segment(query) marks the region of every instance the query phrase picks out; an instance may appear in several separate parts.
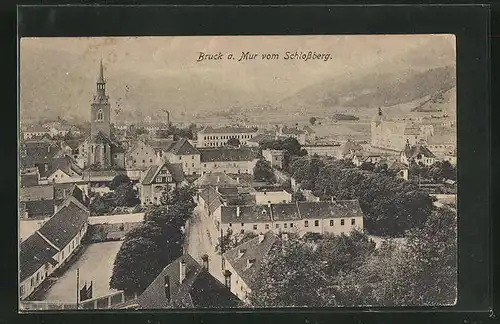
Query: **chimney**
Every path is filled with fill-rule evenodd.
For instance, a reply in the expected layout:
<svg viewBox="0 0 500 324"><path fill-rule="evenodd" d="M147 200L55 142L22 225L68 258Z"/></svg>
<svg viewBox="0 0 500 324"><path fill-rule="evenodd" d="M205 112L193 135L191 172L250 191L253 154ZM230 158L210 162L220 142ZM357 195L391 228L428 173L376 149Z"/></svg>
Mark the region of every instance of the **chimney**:
<svg viewBox="0 0 500 324"><path fill-rule="evenodd" d="M180 264L180 270L179 279L181 285L186 277L186 261L183 259L182 259L179 264Z"/></svg>
<svg viewBox="0 0 500 324"><path fill-rule="evenodd" d="M239 249L238 254L239 258L241 258L244 254L246 251L246 249Z"/></svg>
<svg viewBox="0 0 500 324"><path fill-rule="evenodd" d="M239 177L236 177L236 181L239 185L240 181Z"/></svg>
<svg viewBox="0 0 500 324"><path fill-rule="evenodd" d="M264 239L264 234L263 233L259 233L258 237L259 239L259 243L262 243Z"/></svg>
<svg viewBox="0 0 500 324"><path fill-rule="evenodd" d="M202 258L202 265L205 270L208 270L209 268L209 258L207 254L203 254L201 258Z"/></svg>
<svg viewBox="0 0 500 324"><path fill-rule="evenodd" d="M215 186L215 189L218 193L219 189L218 191L219 187L217 186Z"/></svg>
<svg viewBox="0 0 500 324"><path fill-rule="evenodd" d="M236 217L240 217L240 206L236 206Z"/></svg>
<svg viewBox="0 0 500 324"><path fill-rule="evenodd" d="M230 290L231 288L231 272L229 270L225 270L223 274L225 278L225 284L226 288Z"/></svg>
<svg viewBox="0 0 500 324"><path fill-rule="evenodd" d="M250 259L248 259L247 262L247 269L249 268L255 263L256 259L254 258Z"/></svg>

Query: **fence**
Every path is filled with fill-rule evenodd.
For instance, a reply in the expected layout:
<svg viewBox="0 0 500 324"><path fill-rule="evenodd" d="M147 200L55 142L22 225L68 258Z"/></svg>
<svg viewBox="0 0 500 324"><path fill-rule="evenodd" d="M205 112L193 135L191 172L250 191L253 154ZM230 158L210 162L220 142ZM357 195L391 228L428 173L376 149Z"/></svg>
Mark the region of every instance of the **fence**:
<svg viewBox="0 0 500 324"><path fill-rule="evenodd" d="M78 309L82 310L97 309L109 309L118 308L125 303L135 300L138 296L137 293L133 294L125 294L122 290L108 295L87 300L80 302ZM76 303L45 301L20 301L20 311L41 310L76 310L77 308Z"/></svg>

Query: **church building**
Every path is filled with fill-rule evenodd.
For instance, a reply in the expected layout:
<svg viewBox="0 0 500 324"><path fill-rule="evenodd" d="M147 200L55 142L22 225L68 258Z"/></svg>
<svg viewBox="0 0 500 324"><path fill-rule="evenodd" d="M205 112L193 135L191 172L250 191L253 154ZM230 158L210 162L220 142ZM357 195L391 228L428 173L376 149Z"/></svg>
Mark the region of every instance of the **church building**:
<svg viewBox="0 0 500 324"><path fill-rule="evenodd" d="M106 83L104 77L102 61L101 59L99 70L99 74L96 84L96 90L91 105L90 118L91 130L90 135L78 148L78 154L80 162L86 167L95 166L106 169L111 168L125 168L125 154L124 150L119 143L112 139L111 128L111 108L108 95L106 93Z"/></svg>

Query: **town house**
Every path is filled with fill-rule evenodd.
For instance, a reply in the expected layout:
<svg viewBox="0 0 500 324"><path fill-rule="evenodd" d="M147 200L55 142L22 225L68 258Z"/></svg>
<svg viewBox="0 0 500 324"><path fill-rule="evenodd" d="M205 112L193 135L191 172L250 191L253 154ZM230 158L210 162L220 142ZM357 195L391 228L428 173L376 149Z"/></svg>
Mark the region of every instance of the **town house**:
<svg viewBox="0 0 500 324"><path fill-rule="evenodd" d="M168 162L164 162L163 164L150 166L145 172L143 178L139 181L138 188L140 200L143 205L156 204L154 205L160 204L160 200L165 189L169 191L179 186L182 186L187 184L183 173L181 164L172 164Z"/></svg>
<svg viewBox="0 0 500 324"><path fill-rule="evenodd" d="M436 160L435 155L426 147L420 144L411 146L408 143L405 148L400 155L400 162L406 165L410 165L413 162L427 166L431 166Z"/></svg>
<svg viewBox="0 0 500 324"><path fill-rule="evenodd" d="M246 145L247 141L254 137L257 133L257 128L243 127L229 126L217 128L207 126L198 132L197 137L196 143L198 148L209 147L222 147L227 145L227 141L232 138L238 139L242 145Z"/></svg>
<svg viewBox="0 0 500 324"><path fill-rule="evenodd" d="M253 174L253 170L258 160L258 151L254 149L246 147L239 148L198 149L200 152L200 170L202 174L213 172L224 172L230 174Z"/></svg>

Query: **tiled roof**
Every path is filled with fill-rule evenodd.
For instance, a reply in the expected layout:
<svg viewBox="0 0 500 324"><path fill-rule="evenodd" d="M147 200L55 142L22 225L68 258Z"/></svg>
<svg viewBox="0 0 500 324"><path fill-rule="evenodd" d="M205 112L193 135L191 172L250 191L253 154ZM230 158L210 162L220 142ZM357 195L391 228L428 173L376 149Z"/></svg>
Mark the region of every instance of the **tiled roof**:
<svg viewBox="0 0 500 324"><path fill-rule="evenodd" d="M194 155L199 154L201 153L190 144L186 139L183 138L178 141L170 148L170 152L176 155Z"/></svg>
<svg viewBox="0 0 500 324"><path fill-rule="evenodd" d="M51 199L43 200L28 201L24 201L20 203L21 207L25 209L28 214L28 218L37 218L43 216L49 216L53 215L54 211L54 201L51 197Z"/></svg>
<svg viewBox="0 0 500 324"><path fill-rule="evenodd" d="M54 200L59 201L64 200L66 197L71 196L78 200L82 205L84 202L83 197L84 199L84 192L76 185L72 183L60 183L58 184L54 184Z"/></svg>
<svg viewBox="0 0 500 324"><path fill-rule="evenodd" d="M187 253L166 266L157 277L137 299L137 303L144 309L186 308L223 308L236 307L240 305L239 299L234 295L221 283L211 275L196 261ZM180 263L182 259L186 262L186 276L182 283L180 281ZM165 293L166 277L169 282L168 286L170 297L168 301Z"/></svg>
<svg viewBox="0 0 500 324"><path fill-rule="evenodd" d="M233 161L252 161L255 159L257 159L258 153L257 151L250 148L219 148L213 149L204 148L199 150L201 154L200 159L202 163L205 162L210 162Z"/></svg>
<svg viewBox="0 0 500 324"><path fill-rule="evenodd" d="M413 158L417 157L417 155L421 154L425 157L430 157L435 158L435 155L426 147L422 145L416 145L412 146L406 145L404 151L405 154L407 158Z"/></svg>
<svg viewBox="0 0 500 324"><path fill-rule="evenodd" d="M21 167L32 167L40 163L47 163L59 152L60 148L52 144L47 142L27 143L26 142L22 144L21 151L21 156L20 160L21 164Z"/></svg>
<svg viewBox="0 0 500 324"><path fill-rule="evenodd" d="M43 225L39 231L44 236L56 246L61 249L65 247L76 235L87 221L89 216L89 211L84 207L83 207L77 202L69 197L56 213Z"/></svg>
<svg viewBox="0 0 500 324"><path fill-rule="evenodd" d="M58 262L51 258L59 252L47 242L36 232L35 232L23 241L20 245L20 253L19 257L20 267L20 281L23 281L35 273L36 271L49 262L53 264Z"/></svg>
<svg viewBox="0 0 500 324"><path fill-rule="evenodd" d="M50 200L54 198L53 186L51 185L38 185L36 186L20 188L19 197L20 201L46 200Z"/></svg>
<svg viewBox="0 0 500 324"><path fill-rule="evenodd" d="M359 144L349 139L348 139L346 143L344 145L342 149L342 154L347 155L345 154L349 154L352 151L356 152L364 149L363 148L360 144Z"/></svg>
<svg viewBox="0 0 500 324"><path fill-rule="evenodd" d="M22 187L29 187L38 185L38 182L39 178L38 174L21 174L20 185Z"/></svg>
<svg viewBox="0 0 500 324"><path fill-rule="evenodd" d="M164 162L163 164L159 165L153 165L148 168L144 177L141 182L141 184L146 185L150 185L156 177L160 170L165 167L172 176L173 181L177 183L184 181L184 176L182 166L182 164L172 164L168 162Z"/></svg>
<svg viewBox="0 0 500 324"><path fill-rule="evenodd" d="M82 175L83 170L80 168L72 158L66 155L60 158L58 158L52 159L49 163L49 168L48 172L40 171L42 177L46 177L52 174L58 170L59 169L69 175L71 170L79 175Z"/></svg>
<svg viewBox="0 0 500 324"><path fill-rule="evenodd" d="M259 243L259 238L258 236L224 253L223 257L231 266L240 278L251 288L259 268L263 259L269 252L275 243L279 242L279 238L271 231L267 231L264 235L263 241ZM253 262L251 266L249 266L249 259ZM240 257L240 250L245 252Z"/></svg>
<svg viewBox="0 0 500 324"><path fill-rule="evenodd" d="M297 219L301 219L301 216L297 207L297 203L286 203L282 204L272 204L271 206L272 212L272 216L274 221L283 221Z"/></svg>
<svg viewBox="0 0 500 324"><path fill-rule="evenodd" d="M193 184L196 186L236 186L238 185L237 181L235 180L225 173L221 172L214 172L212 173L206 173L198 178L199 179L195 180Z"/></svg>
<svg viewBox="0 0 500 324"><path fill-rule="evenodd" d="M284 203L265 205L239 206L240 213L237 217L237 206L221 206L221 219L222 223L263 223L275 221L282 221L313 218L320 219L352 217L362 217L363 213L360 207L358 200L344 200L340 201L302 202L294 203Z"/></svg>
<svg viewBox="0 0 500 324"><path fill-rule="evenodd" d="M209 134L228 134L232 133L236 134L243 133L253 133L257 132L257 128L243 127L237 127L229 126L217 128L212 128L214 127L207 126L198 133Z"/></svg>
<svg viewBox="0 0 500 324"><path fill-rule="evenodd" d="M155 140L150 140L146 141L146 144L150 146L155 150L160 150L166 152L171 150L172 146L176 144L176 141L169 139L153 139Z"/></svg>
<svg viewBox="0 0 500 324"><path fill-rule="evenodd" d="M249 206L221 206L221 219L222 223L252 223L257 222L264 223L272 221L271 214L271 210L268 206L260 205L253 205ZM239 216L238 213L238 207L239 209Z"/></svg>
<svg viewBox="0 0 500 324"><path fill-rule="evenodd" d="M100 131L90 139L91 144L92 143L96 143L101 144L103 143L106 144L113 145L112 141L104 134Z"/></svg>

